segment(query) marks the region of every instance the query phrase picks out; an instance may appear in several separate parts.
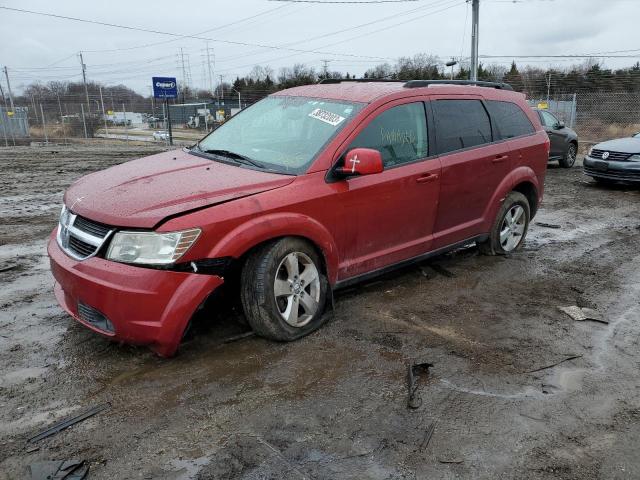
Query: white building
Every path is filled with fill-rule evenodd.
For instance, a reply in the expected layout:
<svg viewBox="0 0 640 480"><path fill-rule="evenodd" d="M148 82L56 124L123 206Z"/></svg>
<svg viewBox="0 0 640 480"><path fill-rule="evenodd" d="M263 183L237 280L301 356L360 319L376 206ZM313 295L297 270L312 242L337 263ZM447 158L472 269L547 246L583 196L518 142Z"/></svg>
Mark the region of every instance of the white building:
<svg viewBox="0 0 640 480"><path fill-rule="evenodd" d="M115 125L128 125L134 127L140 127L144 126L145 122L145 115L141 113L129 112L114 111L110 113L105 115L106 120L111 122Z"/></svg>

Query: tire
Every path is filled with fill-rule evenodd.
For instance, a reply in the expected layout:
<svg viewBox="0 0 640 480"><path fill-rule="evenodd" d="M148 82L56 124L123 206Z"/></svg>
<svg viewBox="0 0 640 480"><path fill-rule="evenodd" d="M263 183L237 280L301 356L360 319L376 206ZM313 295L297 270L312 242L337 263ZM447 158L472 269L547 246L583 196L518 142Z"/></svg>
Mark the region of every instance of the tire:
<svg viewBox="0 0 640 480"><path fill-rule="evenodd" d="M270 242L252 253L247 260L241 274L241 302L247 321L256 334L269 339L279 341L292 341L311 333L322 325L326 319L324 312L327 298L328 282L321 268L321 260L315 249L304 240L289 237Z"/></svg>
<svg viewBox="0 0 640 480"><path fill-rule="evenodd" d="M571 168L575 163L577 156L577 144L573 142L570 142L567 147L565 154L559 161L559 165L563 168Z"/></svg>
<svg viewBox="0 0 640 480"><path fill-rule="evenodd" d="M499 210L487 240L482 242L476 242L481 253L487 255L504 255L512 253L520 249L524 243L525 238L528 230L530 219L530 206L526 197L520 192L512 191L506 198ZM513 214L517 214L520 213L515 222L510 225L505 225L505 222L510 222L507 218L508 213L513 219ZM507 240L505 243L504 236L501 242L501 234L508 227L508 233Z"/></svg>

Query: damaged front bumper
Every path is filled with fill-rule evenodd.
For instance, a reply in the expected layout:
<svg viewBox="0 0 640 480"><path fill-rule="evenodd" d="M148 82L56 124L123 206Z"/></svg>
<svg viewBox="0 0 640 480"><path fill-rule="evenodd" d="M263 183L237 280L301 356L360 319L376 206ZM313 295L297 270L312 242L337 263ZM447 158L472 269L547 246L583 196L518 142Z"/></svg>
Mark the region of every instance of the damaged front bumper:
<svg viewBox="0 0 640 480"><path fill-rule="evenodd" d="M161 356L169 357L175 354L189 321L197 309L213 291L225 282L221 276L140 267L119 263L95 257L80 261L75 260L65 254L57 244L54 231L49 239L48 250L52 272L56 281L55 292L58 302L68 313L85 326L111 339L127 343L148 345Z"/></svg>

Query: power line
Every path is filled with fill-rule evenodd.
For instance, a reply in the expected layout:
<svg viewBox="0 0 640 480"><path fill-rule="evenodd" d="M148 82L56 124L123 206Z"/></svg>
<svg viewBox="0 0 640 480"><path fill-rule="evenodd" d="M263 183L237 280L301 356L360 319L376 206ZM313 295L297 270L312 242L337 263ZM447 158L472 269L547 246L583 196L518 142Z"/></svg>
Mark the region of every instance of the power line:
<svg viewBox="0 0 640 480"><path fill-rule="evenodd" d="M261 16L266 16L272 13L288 7L288 5L283 5L275 8L264 11L254 15L212 28L193 34L197 36L216 31L257 18ZM135 46L110 49L91 50L87 50L87 52L94 53L101 53L123 51L145 48L174 42L180 39L172 39Z"/></svg>
<svg viewBox="0 0 640 480"><path fill-rule="evenodd" d="M293 45L297 45L310 42L314 40L321 39L337 35L341 33L348 32L383 22L387 21L394 18L408 15L437 5L449 0L438 0L433 3L394 14L379 18L375 20L350 27L323 34L277 45L279 47L287 47ZM222 62L232 59L245 58L243 57L251 56L258 51L254 51L245 54L222 58L218 60Z"/></svg>
<svg viewBox="0 0 640 480"><path fill-rule="evenodd" d="M343 53L316 51L318 50L306 50L291 48L279 47L266 44L254 44L254 43L208 38L195 35L185 35L151 29L130 26L112 23L67 16L50 13L0 6L0 9L17 12L79 22L129 30L181 38L186 38L202 40L208 40L213 42L222 43L233 45L257 47L278 50L283 50L301 53L309 53L364 58L377 58L385 61L385 57L380 57Z"/></svg>
<svg viewBox="0 0 640 480"><path fill-rule="evenodd" d="M416 2L422 0L269 0L267 1L276 2L299 3L328 4L370 4L393 3L399 3Z"/></svg>
<svg viewBox="0 0 640 480"><path fill-rule="evenodd" d="M434 11L400 22L369 32L358 35L329 44L318 47L319 48L325 48L352 41L353 40L374 34L412 22L431 15L439 13L462 4L462 0L441 0L438 2L440 7L449 3L449 5L439 10ZM293 57L298 55L297 53L269 59L260 63L267 63L281 60ZM248 67L254 64L245 64L243 65L237 65L226 68L219 71L223 71L227 72L235 69ZM382 59L386 61L391 59ZM435 4L430 5L434 6Z"/></svg>

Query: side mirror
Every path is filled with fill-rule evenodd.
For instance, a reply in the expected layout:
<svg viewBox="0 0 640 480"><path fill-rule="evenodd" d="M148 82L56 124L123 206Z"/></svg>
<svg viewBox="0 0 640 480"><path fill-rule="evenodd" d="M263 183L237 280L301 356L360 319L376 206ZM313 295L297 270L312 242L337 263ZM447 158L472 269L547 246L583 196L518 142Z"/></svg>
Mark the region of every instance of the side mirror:
<svg viewBox="0 0 640 480"><path fill-rule="evenodd" d="M338 169L338 173L344 176L367 175L380 173L384 170L382 156L378 150L366 148L354 148L345 155L344 166Z"/></svg>
<svg viewBox="0 0 640 480"><path fill-rule="evenodd" d="M562 121L558 121L558 123L556 125L556 129L560 129L565 128L565 123Z"/></svg>

